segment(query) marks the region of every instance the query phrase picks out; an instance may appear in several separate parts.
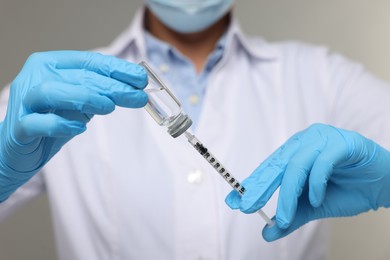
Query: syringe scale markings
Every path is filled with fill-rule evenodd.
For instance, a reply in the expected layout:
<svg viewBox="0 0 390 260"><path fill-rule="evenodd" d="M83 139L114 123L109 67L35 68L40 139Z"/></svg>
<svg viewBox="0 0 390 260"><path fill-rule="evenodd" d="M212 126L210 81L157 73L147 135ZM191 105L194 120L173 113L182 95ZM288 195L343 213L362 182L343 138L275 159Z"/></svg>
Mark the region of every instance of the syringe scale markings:
<svg viewBox="0 0 390 260"><path fill-rule="evenodd" d="M243 195L245 191L245 188L240 184L238 180L231 175L222 164L222 163L217 160L208 150L195 136L191 134L186 131L185 135L188 140L192 145L213 167L230 185L233 188L241 195ZM260 216L264 219L269 226L272 226L274 223L261 209L257 211Z"/></svg>
<svg viewBox="0 0 390 260"><path fill-rule="evenodd" d="M225 178L230 185L242 195L244 193L245 189L245 188L241 186L239 182L227 171L225 169L219 161L209 152L207 148L203 146L200 142L194 135L191 139L196 141L194 143L191 141L190 142L201 155L214 167L221 176Z"/></svg>

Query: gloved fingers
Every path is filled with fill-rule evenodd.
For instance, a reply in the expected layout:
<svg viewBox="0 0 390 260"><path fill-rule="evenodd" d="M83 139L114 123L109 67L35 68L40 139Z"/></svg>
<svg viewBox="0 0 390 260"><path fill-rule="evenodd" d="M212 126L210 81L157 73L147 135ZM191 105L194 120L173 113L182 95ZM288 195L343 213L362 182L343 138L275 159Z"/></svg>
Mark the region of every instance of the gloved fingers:
<svg viewBox="0 0 390 260"><path fill-rule="evenodd" d="M332 214L328 214L323 207L316 208L312 208L309 202L305 196L303 196L298 199L298 206L296 212L294 216L290 221L289 226L281 226L278 224L271 226L268 225L264 227L262 234L264 239L269 242L279 239L286 236L312 220L323 218L330 216Z"/></svg>
<svg viewBox="0 0 390 260"><path fill-rule="evenodd" d="M241 199L240 210L245 213L251 213L255 212L264 206L279 186L281 182L288 162L290 158L300 146L299 133L290 139L263 162L243 183L246 190Z"/></svg>
<svg viewBox="0 0 390 260"><path fill-rule="evenodd" d="M90 122L90 121L94 116L94 114L87 113L83 113L78 111L62 110L56 110L52 113L54 113L59 116L71 121L79 121L86 124Z"/></svg>
<svg viewBox="0 0 390 260"><path fill-rule="evenodd" d="M271 159L275 156L280 152L280 148L269 157L247 178L241 182L245 189L245 194L250 194L245 196L245 203L249 203L253 207L259 207L259 209L265 205L265 204L272 195L278 186L281 178L280 170L275 172L268 175L262 174L267 165L269 165ZM236 190L232 190L225 199L225 203L232 209L239 209L242 201L241 195ZM271 187L265 185L266 180L267 176ZM253 205L254 201L251 200L257 200L256 205ZM244 213L254 213L251 210ZM277 169L273 167L271 171ZM264 182L264 186L260 184ZM266 192L268 194L263 194ZM258 210L252 209L256 211Z"/></svg>
<svg viewBox="0 0 390 260"><path fill-rule="evenodd" d="M239 207L242 212L249 214L255 212L259 209L263 207L272 195L279 185L281 180L284 169L284 165L280 162L276 162L280 160L279 156L282 151L282 148L279 148L270 156L257 168L254 171L251 175L242 182L242 184L245 188L245 193L240 199L240 203ZM228 199L228 201L232 200L236 200L236 204L238 199L237 195L233 195L232 193L228 195L233 197Z"/></svg>
<svg viewBox="0 0 390 260"><path fill-rule="evenodd" d="M291 158L286 168L280 188L276 216L277 225L282 228L286 228L291 225L291 223L295 216L298 205L298 201L301 196L307 182L309 174L314 162L319 154L318 146L316 142L312 142L308 145L303 145Z"/></svg>
<svg viewBox="0 0 390 260"><path fill-rule="evenodd" d="M263 228L262 235L264 239L268 242L274 241L276 240L284 237L296 230L305 224L310 221L309 216L306 211L299 209L296 216L291 223L287 228L283 228L276 224L271 226L267 225ZM305 214L300 214L304 212Z"/></svg>
<svg viewBox="0 0 390 260"><path fill-rule="evenodd" d="M38 137L72 137L81 133L86 130L86 124L80 121L76 121L68 120L55 114L45 114L33 113L22 117L19 122L16 126L15 136L17 137L19 143L23 144L28 143L32 140Z"/></svg>
<svg viewBox="0 0 390 260"><path fill-rule="evenodd" d="M265 226L262 231L262 235L265 241L270 242L272 242L279 239L284 237L291 233L298 228L293 225L292 225L287 229L283 229L276 225L268 226L270 225L265 225Z"/></svg>
<svg viewBox="0 0 390 260"><path fill-rule="evenodd" d="M114 101L116 105L124 107L134 108L143 107L147 102L148 97L146 93L142 90L137 88L130 85L109 77L103 76L94 72L83 70L77 70L70 69L66 70L62 70L58 71L61 78L57 80L63 80L71 84L80 85L80 87L86 87L100 94L108 97Z"/></svg>
<svg viewBox="0 0 390 260"><path fill-rule="evenodd" d="M362 212L368 211L370 209L369 204L365 203L368 199L360 192L356 192L353 188L348 191L341 188L338 185L330 184L328 186L328 191L325 199L321 206L315 208L311 206L310 202L305 197L301 197L298 202L298 207L295 216L287 228L283 228L278 225L269 226L265 226L262 233L264 239L269 242L279 239L286 236L299 228L309 222L315 220L332 217L349 216L354 216Z"/></svg>
<svg viewBox="0 0 390 260"><path fill-rule="evenodd" d="M45 82L45 83L34 87L27 93L25 99L23 100L23 104L30 112L45 113L54 110L63 110L78 111L82 113L93 114L107 114L111 112L115 109L115 105L111 99L95 92L88 88L84 88L80 86L59 82Z"/></svg>
<svg viewBox="0 0 390 260"><path fill-rule="evenodd" d="M319 207L323 203L325 196L328 181L333 172L333 165L332 161L329 161L321 156L323 158L319 158L314 164L309 178L309 201L313 207Z"/></svg>
<svg viewBox="0 0 390 260"><path fill-rule="evenodd" d="M313 207L319 207L323 203L325 196L328 182L331 177L333 173L334 167L339 163L346 160L349 156L347 146L341 141L338 139L336 140L327 140L327 144L315 161L312 168L309 179L309 198L310 202ZM333 137L329 136L328 139Z"/></svg>
<svg viewBox="0 0 390 260"><path fill-rule="evenodd" d="M133 63L115 57L94 52L76 51L53 51L40 54L46 56L47 60L55 59L55 68L58 69L86 69L84 70L92 71L104 76L113 78L120 81L131 85L137 88L144 88L147 83L147 73L143 67Z"/></svg>
<svg viewBox="0 0 390 260"><path fill-rule="evenodd" d="M279 186L283 177L284 169L285 168L272 166L272 167L267 168L260 172L256 172L259 179L254 183L243 182L246 191L241 198L240 209L243 213L250 214L255 212L264 207L273 194Z"/></svg>
<svg viewBox="0 0 390 260"><path fill-rule="evenodd" d="M240 207L241 200L241 196L236 190L232 190L226 197L225 199L225 203L232 209L239 209Z"/></svg>

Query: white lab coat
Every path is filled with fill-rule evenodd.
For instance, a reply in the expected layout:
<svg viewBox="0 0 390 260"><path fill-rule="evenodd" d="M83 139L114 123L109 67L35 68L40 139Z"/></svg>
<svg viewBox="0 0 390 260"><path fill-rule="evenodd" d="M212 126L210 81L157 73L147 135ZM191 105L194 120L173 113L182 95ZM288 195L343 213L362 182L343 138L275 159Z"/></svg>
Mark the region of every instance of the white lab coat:
<svg viewBox="0 0 390 260"><path fill-rule="evenodd" d="M323 259L326 251L326 226L320 221L310 223L284 239L271 243L265 242L260 235L264 221L257 215L247 215L230 210L223 201L231 188L186 141L184 136L174 139L167 134L165 129L157 125L143 109L130 109L118 108L111 115L93 117L86 132L70 141L47 165L42 172L21 188L0 206L0 217L3 218L46 188L51 206L59 255L59 259L181 259L283 259L287 260ZM390 142L389 86L372 77L359 65L350 62L339 56L329 54L325 48L308 46L297 43L268 43L260 39L251 39L243 35L234 21L227 36L227 49L223 58L211 73L201 116L195 134L238 179L242 180L250 174L262 160L294 133L316 122L320 122L358 131L388 147ZM140 11L131 26L110 46L99 51L135 62L146 59ZM264 209L270 216L275 212L276 200L272 199ZM5 109L7 93L3 94L3 113Z"/></svg>

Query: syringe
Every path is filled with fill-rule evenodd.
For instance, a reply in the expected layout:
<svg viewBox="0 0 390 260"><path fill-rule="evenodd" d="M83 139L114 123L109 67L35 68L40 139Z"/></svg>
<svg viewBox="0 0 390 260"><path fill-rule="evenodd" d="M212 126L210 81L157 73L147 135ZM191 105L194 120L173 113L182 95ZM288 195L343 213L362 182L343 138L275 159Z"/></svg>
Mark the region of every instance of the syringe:
<svg viewBox="0 0 390 260"><path fill-rule="evenodd" d="M234 189L241 195L244 195L245 189L240 183L222 164L199 140L195 135L191 134L187 131L184 133L189 142L209 163L230 185ZM271 227L274 223L273 219L272 221L260 208L257 212L265 221Z"/></svg>
<svg viewBox="0 0 390 260"><path fill-rule="evenodd" d="M191 144L213 167L240 195L244 195L245 189L238 181L209 151L196 137L187 131L192 124L192 120L187 115L182 112L180 102L154 72L146 62L143 61L139 64L144 67L148 74L148 85L145 90L149 97L147 105L145 107L146 110L159 125L166 127L169 134L175 138L184 133L186 137ZM266 222L270 227L275 223L260 209L257 212Z"/></svg>

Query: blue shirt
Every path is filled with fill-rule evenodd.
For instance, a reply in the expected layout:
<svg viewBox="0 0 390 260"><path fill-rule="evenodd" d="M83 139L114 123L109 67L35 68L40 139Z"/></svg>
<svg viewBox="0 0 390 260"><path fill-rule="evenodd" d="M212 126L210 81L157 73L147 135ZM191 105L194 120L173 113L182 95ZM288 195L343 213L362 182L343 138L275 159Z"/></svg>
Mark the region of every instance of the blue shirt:
<svg viewBox="0 0 390 260"><path fill-rule="evenodd" d="M195 129L197 125L201 111L206 89L208 79L211 71L222 57L226 44L225 35L223 35L216 45L214 50L209 56L200 74L197 74L195 67L189 59L172 46L158 39L146 31L145 38L147 54L149 61L156 70L156 72L181 102L183 111L192 119L193 123L192 128Z"/></svg>

